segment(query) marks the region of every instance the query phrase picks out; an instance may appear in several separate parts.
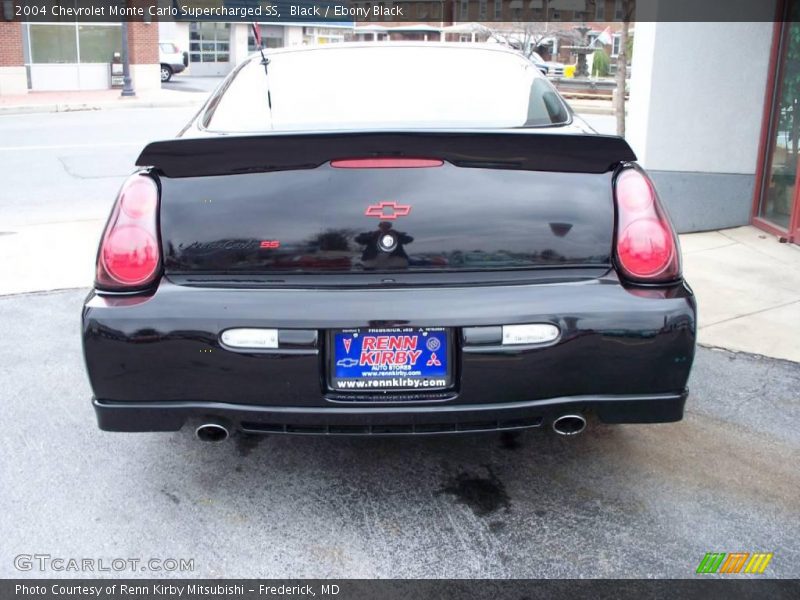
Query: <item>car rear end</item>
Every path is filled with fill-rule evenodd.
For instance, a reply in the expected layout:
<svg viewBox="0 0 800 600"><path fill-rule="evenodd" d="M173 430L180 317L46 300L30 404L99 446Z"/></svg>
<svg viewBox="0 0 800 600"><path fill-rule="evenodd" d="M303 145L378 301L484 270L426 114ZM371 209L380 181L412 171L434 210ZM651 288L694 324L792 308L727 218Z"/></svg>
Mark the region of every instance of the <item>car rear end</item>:
<svg viewBox="0 0 800 600"><path fill-rule="evenodd" d="M297 111L308 114L307 95L293 97L282 78L280 55L274 55L266 75L261 64L245 65L199 115L179 139L151 144L140 156L141 169L123 185L100 245L96 283L82 311L84 351L100 428L112 431L170 431L191 423L205 439L219 439L231 432L372 435L424 434L508 430L553 425L562 433L579 433L590 414L608 423L674 422L682 417L695 340L695 303L681 274L678 242L652 185L623 139L597 135L580 126L536 68L494 49L437 56L437 50L396 48L380 57L381 64L444 60L522 70L539 91L526 99L523 127L508 127L496 113L482 112L490 126L471 129L363 125L347 129L296 130ZM333 58L341 66L377 52L353 47L349 52L324 50L326 59L288 52L287 71ZM319 108L338 124L357 117L351 106ZM245 121L233 108L247 104L252 95L260 102ZM457 107L442 119L464 120ZM413 96L400 103L415 115ZM265 84L274 104L266 106Z"/></svg>

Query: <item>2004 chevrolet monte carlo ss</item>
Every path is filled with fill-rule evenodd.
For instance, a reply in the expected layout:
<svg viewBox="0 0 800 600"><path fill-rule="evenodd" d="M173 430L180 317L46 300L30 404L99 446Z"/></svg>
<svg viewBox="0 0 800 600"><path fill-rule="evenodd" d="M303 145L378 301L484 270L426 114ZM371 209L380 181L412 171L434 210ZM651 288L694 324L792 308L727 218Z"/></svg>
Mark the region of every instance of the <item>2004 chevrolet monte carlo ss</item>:
<svg viewBox="0 0 800 600"><path fill-rule="evenodd" d="M682 277L678 241L652 184L623 138L599 135L578 119L531 61L500 46L384 43L281 50L250 58L233 71L176 139L151 143L140 153L138 170L122 186L99 246L95 286L83 306L83 345L99 426L107 431L174 431L189 423L203 440L221 440L233 432L370 435L463 433L551 426L562 435L582 432L589 416L607 423L666 423L682 419L695 344L696 310L692 292Z"/></svg>

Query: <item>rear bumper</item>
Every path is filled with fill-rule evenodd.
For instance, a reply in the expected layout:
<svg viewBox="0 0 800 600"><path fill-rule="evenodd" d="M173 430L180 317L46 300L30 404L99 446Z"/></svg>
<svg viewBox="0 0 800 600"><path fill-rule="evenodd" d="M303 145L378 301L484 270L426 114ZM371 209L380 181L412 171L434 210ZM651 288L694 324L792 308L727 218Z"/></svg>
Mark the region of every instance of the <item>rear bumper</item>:
<svg viewBox="0 0 800 600"><path fill-rule="evenodd" d="M101 428L116 431L177 430L191 417L227 420L237 428L286 432L302 427L323 434L335 433L338 427L360 427L370 434L388 426L404 433L420 433L439 424L454 432L538 426L570 410L592 413L610 424L679 421L695 348L696 309L691 290L683 284L666 289L629 290L611 272L603 277L580 282L466 287L432 287L381 289L244 289L193 287L162 280L156 291L148 297L103 296L90 292L83 311L83 342L86 364ZM339 327L451 327L454 341L455 387L445 393L399 397L384 396L344 397L330 389L326 375L328 331ZM540 322L556 324L561 332L558 340L546 346L508 346L482 343L467 336L469 328ZM281 348L257 352L232 351L219 342L222 331L237 327L278 328Z"/></svg>
<svg viewBox="0 0 800 600"><path fill-rule="evenodd" d="M526 429L550 425L555 418L565 414L595 415L604 423L645 423L681 421L687 393L675 395L609 396L590 396L510 403L441 406L367 407L350 408L336 407L312 408L268 406L258 407L206 402L183 402L131 403L107 402L95 399L93 403L100 428L106 431L173 431L181 429L186 423L220 423L231 429L252 433L273 433L319 435L413 435L467 433Z"/></svg>
<svg viewBox="0 0 800 600"><path fill-rule="evenodd" d="M186 67L182 62L180 63L169 63L168 65L171 69L173 73L174 74L178 74L182 72L186 69Z"/></svg>

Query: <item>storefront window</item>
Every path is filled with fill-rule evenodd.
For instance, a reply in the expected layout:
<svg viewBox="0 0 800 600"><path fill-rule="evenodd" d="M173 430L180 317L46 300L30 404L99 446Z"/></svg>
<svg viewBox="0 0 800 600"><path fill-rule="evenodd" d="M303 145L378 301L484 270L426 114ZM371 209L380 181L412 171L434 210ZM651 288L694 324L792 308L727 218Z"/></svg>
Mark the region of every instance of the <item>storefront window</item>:
<svg viewBox="0 0 800 600"><path fill-rule="evenodd" d="M90 25L80 25L78 30L79 40L80 62L85 63L106 63L111 62L114 52L121 52L121 30L119 26Z"/></svg>
<svg viewBox="0 0 800 600"><path fill-rule="evenodd" d="M74 24L66 25L30 24L30 33L31 59L32 63L78 63L77 42Z"/></svg>
<svg viewBox="0 0 800 600"><path fill-rule="evenodd" d="M121 52L121 28L120 24L96 25L68 23L70 24L29 24L28 37L30 44L30 62L34 64L60 63L64 64L87 63L110 63L115 52Z"/></svg>
<svg viewBox="0 0 800 600"><path fill-rule="evenodd" d="M260 31L263 48L279 48L284 46L283 27L270 25L260 25ZM253 33L252 28L248 26L248 52L254 52L258 50Z"/></svg>

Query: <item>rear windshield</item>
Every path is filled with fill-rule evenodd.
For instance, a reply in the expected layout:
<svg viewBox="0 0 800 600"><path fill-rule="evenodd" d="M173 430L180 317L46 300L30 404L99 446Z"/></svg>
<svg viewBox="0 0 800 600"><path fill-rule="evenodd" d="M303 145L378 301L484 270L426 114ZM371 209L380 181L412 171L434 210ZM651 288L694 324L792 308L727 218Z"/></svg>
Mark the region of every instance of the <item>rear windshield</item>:
<svg viewBox="0 0 800 600"><path fill-rule="evenodd" d="M246 64L233 75L233 79L217 102L213 102L204 119L204 126L210 130L232 132L357 129L362 128L477 128L540 127L569 122L569 112L557 92L533 64L522 56L506 51L472 47L437 47L433 44L427 47L411 46L340 47L328 49L313 49L273 54L269 56L268 77L259 58ZM268 104L268 89L271 100L271 111Z"/></svg>

